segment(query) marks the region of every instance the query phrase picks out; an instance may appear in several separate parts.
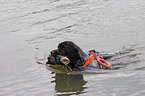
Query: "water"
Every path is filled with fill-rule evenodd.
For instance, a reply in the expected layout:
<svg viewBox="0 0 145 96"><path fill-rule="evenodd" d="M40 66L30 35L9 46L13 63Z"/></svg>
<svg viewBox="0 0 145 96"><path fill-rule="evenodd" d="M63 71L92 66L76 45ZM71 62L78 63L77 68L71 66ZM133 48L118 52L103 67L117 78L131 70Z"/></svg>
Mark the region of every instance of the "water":
<svg viewBox="0 0 145 96"><path fill-rule="evenodd" d="M1 0L0 3L0 48L0 96L70 96L82 95L83 96L129 96L145 96L145 55L145 44L144 40L145 32L144 33L145 27L145 5L144 7L145 1L143 0ZM73 41L78 45L85 51L92 49L102 52L115 52L127 50L133 50L130 54L112 58L109 62L112 64L125 65L125 66L117 70L113 70L109 71L105 70L99 70L95 69L89 70L81 74L76 74L56 73L51 70L45 66L46 59L50 51L56 48L59 42L66 41L64 40L69 40Z"/></svg>

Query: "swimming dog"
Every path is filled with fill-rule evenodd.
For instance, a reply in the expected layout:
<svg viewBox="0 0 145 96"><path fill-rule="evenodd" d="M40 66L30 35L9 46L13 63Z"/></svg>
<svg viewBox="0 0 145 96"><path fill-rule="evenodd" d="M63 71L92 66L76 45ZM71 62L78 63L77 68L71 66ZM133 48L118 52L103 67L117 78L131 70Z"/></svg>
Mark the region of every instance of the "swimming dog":
<svg viewBox="0 0 145 96"><path fill-rule="evenodd" d="M60 43L59 42L58 48L56 50L52 50L50 53L49 57L47 59L49 60L45 63L48 64L52 65L56 65L58 64L67 66L68 68L72 70L73 68L73 70L77 69L84 70L84 67L88 66L95 58L99 62L100 59L100 63L97 63L97 67L102 69L103 68L109 68L110 66L109 64L109 67L104 67L101 65L99 64L103 62L107 63L109 63L105 61L105 60L110 58L118 54L124 54L120 52L118 53L108 54L104 53L106 54L102 54L98 52L94 51L96 50L92 50L88 51L90 52L90 56L89 56L79 47L73 42L71 41L65 41ZM92 51L93 54L91 54ZM97 58L98 56L98 60Z"/></svg>

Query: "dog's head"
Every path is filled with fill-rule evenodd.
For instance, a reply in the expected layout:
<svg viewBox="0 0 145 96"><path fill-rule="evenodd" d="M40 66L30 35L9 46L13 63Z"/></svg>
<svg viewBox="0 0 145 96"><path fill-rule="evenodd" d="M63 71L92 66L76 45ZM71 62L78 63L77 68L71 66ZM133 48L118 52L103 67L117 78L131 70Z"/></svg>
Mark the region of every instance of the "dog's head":
<svg viewBox="0 0 145 96"><path fill-rule="evenodd" d="M64 56L69 59L69 64L67 65L71 68L76 68L82 66L85 60L83 59L87 56L86 55L74 42L70 41L67 41L63 42L58 45L58 49L54 50L50 52L51 54L49 55L47 64L61 64L58 59L59 59L59 56Z"/></svg>

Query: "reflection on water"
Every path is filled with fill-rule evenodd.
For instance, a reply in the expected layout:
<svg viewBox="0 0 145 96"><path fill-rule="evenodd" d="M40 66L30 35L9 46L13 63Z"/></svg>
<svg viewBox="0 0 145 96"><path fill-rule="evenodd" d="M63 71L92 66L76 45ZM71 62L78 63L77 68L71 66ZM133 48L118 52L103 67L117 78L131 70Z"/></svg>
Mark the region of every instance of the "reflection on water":
<svg viewBox="0 0 145 96"><path fill-rule="evenodd" d="M56 72L55 77L51 77L56 79L55 80L51 82L54 83L55 81L55 88L56 92L59 96L68 95L76 95L85 93L85 92L84 90L88 87L83 86L88 82L86 81L85 81L82 74L69 74L61 73L57 73Z"/></svg>

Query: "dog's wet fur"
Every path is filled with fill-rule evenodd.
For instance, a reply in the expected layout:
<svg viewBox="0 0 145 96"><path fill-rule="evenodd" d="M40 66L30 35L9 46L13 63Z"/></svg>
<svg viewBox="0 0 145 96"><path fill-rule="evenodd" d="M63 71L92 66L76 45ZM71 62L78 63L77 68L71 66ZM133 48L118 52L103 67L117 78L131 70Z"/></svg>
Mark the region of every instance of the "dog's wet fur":
<svg viewBox="0 0 145 96"><path fill-rule="evenodd" d="M87 56L74 42L70 41L65 41L63 42L58 45L58 49L54 50L50 52L51 54L49 55L47 64L53 64L53 65L57 64L57 56L60 55L68 57L70 60L70 62L68 66L71 68L75 68L80 67L84 64L85 60L86 55Z"/></svg>
<svg viewBox="0 0 145 96"><path fill-rule="evenodd" d="M63 56L67 56L65 57L69 58L70 62L68 65L69 68L74 69L72 68L77 68L81 67L86 63L84 62L88 59L88 55L82 51L80 47L77 46L74 42L70 41L66 41L59 43L58 48L56 50L52 50L50 53L49 57L48 58L48 62L47 60L46 64L51 65L61 65L59 64L64 65L62 64L61 63L56 60L58 60L58 56L60 55ZM130 52L128 51L124 51L126 52L121 52L110 54L107 53L103 54L99 53L98 52L99 56L106 60L107 59L109 59L115 56L125 54ZM90 50L96 53L95 50ZM99 65L100 66L98 63L97 66ZM90 63L89 65L91 66Z"/></svg>

